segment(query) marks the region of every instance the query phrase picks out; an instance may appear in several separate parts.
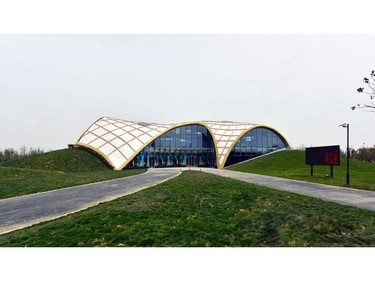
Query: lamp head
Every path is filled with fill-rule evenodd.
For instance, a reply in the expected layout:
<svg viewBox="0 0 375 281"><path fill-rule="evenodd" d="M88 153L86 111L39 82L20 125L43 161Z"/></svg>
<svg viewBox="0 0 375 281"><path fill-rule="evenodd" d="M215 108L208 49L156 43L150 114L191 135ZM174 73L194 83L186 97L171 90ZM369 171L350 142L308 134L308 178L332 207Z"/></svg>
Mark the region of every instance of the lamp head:
<svg viewBox="0 0 375 281"><path fill-rule="evenodd" d="M347 123L343 123L343 124L338 125L345 128L349 125Z"/></svg>

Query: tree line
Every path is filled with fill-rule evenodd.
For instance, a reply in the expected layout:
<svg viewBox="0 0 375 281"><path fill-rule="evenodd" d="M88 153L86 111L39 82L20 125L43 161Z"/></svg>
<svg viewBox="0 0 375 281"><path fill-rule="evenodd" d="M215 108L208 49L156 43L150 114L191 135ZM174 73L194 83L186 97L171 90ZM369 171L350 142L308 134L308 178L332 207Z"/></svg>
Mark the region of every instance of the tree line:
<svg viewBox="0 0 375 281"><path fill-rule="evenodd" d="M370 162L375 163L375 146L373 147L364 147L357 150L351 150L351 158L356 160Z"/></svg>
<svg viewBox="0 0 375 281"><path fill-rule="evenodd" d="M38 147L36 148L31 147L23 146L18 149L11 148L7 148L3 150L0 150L0 162L4 162L22 157L24 157L37 154L43 154L45 150Z"/></svg>

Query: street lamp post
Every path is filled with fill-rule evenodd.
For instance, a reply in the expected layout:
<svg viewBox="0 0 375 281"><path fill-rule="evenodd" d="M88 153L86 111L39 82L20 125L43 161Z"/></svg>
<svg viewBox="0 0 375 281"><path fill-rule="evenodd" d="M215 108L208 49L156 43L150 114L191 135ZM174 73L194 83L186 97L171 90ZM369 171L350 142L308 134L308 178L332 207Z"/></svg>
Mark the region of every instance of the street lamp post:
<svg viewBox="0 0 375 281"><path fill-rule="evenodd" d="M347 123L345 123L338 126L342 126L343 128L347 128L347 169L346 180L348 186L350 182L349 163L350 154L349 145L349 124Z"/></svg>

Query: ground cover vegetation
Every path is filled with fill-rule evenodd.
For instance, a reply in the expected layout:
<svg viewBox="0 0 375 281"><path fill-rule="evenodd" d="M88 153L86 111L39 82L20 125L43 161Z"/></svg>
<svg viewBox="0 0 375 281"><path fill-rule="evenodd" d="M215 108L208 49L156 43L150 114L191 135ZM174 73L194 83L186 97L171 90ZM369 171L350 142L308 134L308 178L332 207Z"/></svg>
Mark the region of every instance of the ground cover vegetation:
<svg viewBox="0 0 375 281"><path fill-rule="evenodd" d="M29 194L51 190L66 187L95 182L133 175L145 172L145 170L138 170L116 171L110 169L103 164L100 159L86 151L78 149L63 149L41 154L35 154L30 156L19 158L0 164L0 199Z"/></svg>
<svg viewBox="0 0 375 281"><path fill-rule="evenodd" d="M122 246L129 247L190 246L214 247L305 246L321 247L342 246L375 246L375 212L342 205L292 193L275 190L235 180L194 171L186 171L174 179L127 196L61 218L9 233L0 236L0 247L16 246L41 247L115 247Z"/></svg>
<svg viewBox="0 0 375 281"><path fill-rule="evenodd" d="M334 166L334 178L327 177L330 175L330 166L314 166L314 175L310 176L310 166L305 164L305 151L295 150L292 151L284 151L269 155L240 164L233 166L227 169L236 171L252 173L273 176L319 183L340 186L346 186L346 158L342 157L340 166ZM375 164L356 160L350 160L350 183L349 187L367 190L375 190Z"/></svg>

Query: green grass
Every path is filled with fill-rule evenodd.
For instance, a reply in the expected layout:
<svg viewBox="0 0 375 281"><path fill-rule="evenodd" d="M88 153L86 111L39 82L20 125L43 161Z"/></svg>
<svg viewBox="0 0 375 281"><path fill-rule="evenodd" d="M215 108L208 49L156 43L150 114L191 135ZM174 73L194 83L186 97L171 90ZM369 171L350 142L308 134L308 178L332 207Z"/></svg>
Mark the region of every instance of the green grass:
<svg viewBox="0 0 375 281"><path fill-rule="evenodd" d="M113 247L120 246L157 247L172 246L233 247L244 246L248 247L269 246L317 246L321 247L338 246L375 246L375 213L373 212L291 193L278 191L231 179L193 171L189 171L171 180L128 196L90 208L84 211L0 236L0 246L57 247L83 247L102 246Z"/></svg>
<svg viewBox="0 0 375 281"><path fill-rule="evenodd" d="M47 153L34 155L22 158L20 158L1 164L0 167L9 167L30 169L47 170L66 172L75 172L98 171L103 171L109 169L101 162L99 158L84 150L78 149L62 149L60 150L52 151Z"/></svg>
<svg viewBox="0 0 375 281"><path fill-rule="evenodd" d="M107 180L133 175L145 172L143 169L138 170L115 171L108 168L95 156L85 151L77 149L64 149L43 154L26 157L7 162L0 165L0 199L46 191L66 187Z"/></svg>
<svg viewBox="0 0 375 281"><path fill-rule="evenodd" d="M332 185L339 186L346 186L346 158L341 158L341 166L334 166L334 178L326 177L327 174L330 175L330 166L314 166L314 176L310 177L310 166L305 164L305 151L283 151L281 152L269 155L228 168L231 170L259 174L280 177L291 179L307 181ZM350 183L349 187L367 190L375 190L375 164L366 162L351 160L350 163Z"/></svg>

